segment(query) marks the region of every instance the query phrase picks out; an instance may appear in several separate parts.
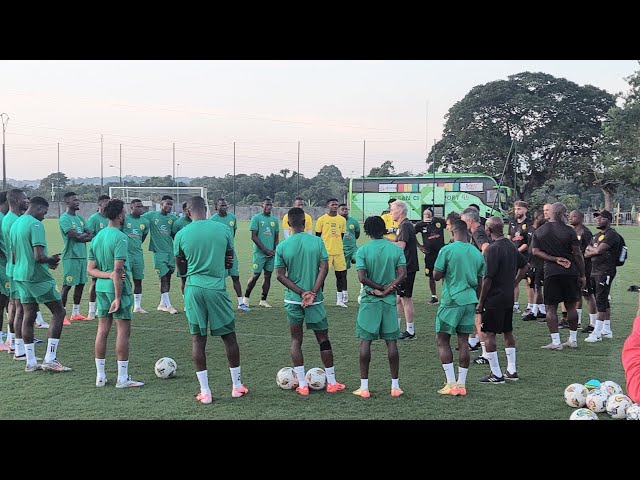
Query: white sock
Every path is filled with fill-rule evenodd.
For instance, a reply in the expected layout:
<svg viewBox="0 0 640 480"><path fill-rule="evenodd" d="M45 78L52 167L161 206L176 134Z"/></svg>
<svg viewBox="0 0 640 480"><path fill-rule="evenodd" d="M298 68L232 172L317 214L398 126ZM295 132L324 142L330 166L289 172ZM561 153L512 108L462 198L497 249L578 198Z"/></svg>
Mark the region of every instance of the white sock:
<svg viewBox="0 0 640 480"><path fill-rule="evenodd" d="M368 390L368 378L366 379L360 379L360 389L363 390Z"/></svg>
<svg viewBox="0 0 640 480"><path fill-rule="evenodd" d="M241 377L241 368L239 365L238 367L232 368L230 366L230 372L233 385L234 388L238 388L242 386Z"/></svg>
<svg viewBox="0 0 640 480"><path fill-rule="evenodd" d="M600 336L602 332L604 325L604 320L596 320L596 324L593 332L592 333L596 336Z"/></svg>
<svg viewBox="0 0 640 480"><path fill-rule="evenodd" d="M142 294L134 294L134 308L137 309L142 308L141 305Z"/></svg>
<svg viewBox="0 0 640 480"><path fill-rule="evenodd" d="M27 359L27 366L33 366L37 364L36 358L35 355L34 344L32 343L30 344L24 344L24 347Z"/></svg>
<svg viewBox="0 0 640 480"><path fill-rule="evenodd" d="M243 303L248 306L249 304L249 297L243 297Z"/></svg>
<svg viewBox="0 0 640 480"><path fill-rule="evenodd" d="M519 309L519 302L514 302L514 309Z"/></svg>
<svg viewBox="0 0 640 480"><path fill-rule="evenodd" d="M337 302L342 303L343 301L343 295L342 291L338 291L340 292L337 292Z"/></svg>
<svg viewBox="0 0 640 480"><path fill-rule="evenodd" d="M15 349L15 338L13 333L9 332L7 332L7 337L5 343L8 344L11 349Z"/></svg>
<svg viewBox="0 0 640 480"><path fill-rule="evenodd" d="M611 329L610 320L604 320L603 322L604 324L602 330L602 332L611 333Z"/></svg>
<svg viewBox="0 0 640 480"><path fill-rule="evenodd" d="M555 345L559 345L561 344L560 337L560 333L551 333L550 336L551 336L552 344Z"/></svg>
<svg viewBox="0 0 640 480"><path fill-rule="evenodd" d="M303 387L308 385L306 380L305 373L304 365L300 366L294 366L294 370L300 387Z"/></svg>
<svg viewBox="0 0 640 480"><path fill-rule="evenodd" d="M118 375L117 382L122 383L126 382L128 379L128 360L126 361L117 361L118 369Z"/></svg>
<svg viewBox="0 0 640 480"><path fill-rule="evenodd" d="M400 317L398 317L398 328L400 329L402 321L402 318Z"/></svg>
<svg viewBox="0 0 640 480"><path fill-rule="evenodd" d="M468 342L470 347L475 347L478 343L479 340L478 339L477 335L472 335L474 336L469 336Z"/></svg>
<svg viewBox="0 0 640 480"><path fill-rule="evenodd" d="M42 314L40 310L37 311L36 322L38 324L40 324L44 322L44 320L42 316Z"/></svg>
<svg viewBox="0 0 640 480"><path fill-rule="evenodd" d="M499 378L503 376L500 368L498 356L497 351L492 352L487 352L485 358L488 358L491 371L493 375Z"/></svg>
<svg viewBox="0 0 640 480"><path fill-rule="evenodd" d="M486 348L486 343L481 341L480 343L482 350L481 356L488 359Z"/></svg>
<svg viewBox="0 0 640 480"><path fill-rule="evenodd" d="M516 349L513 347L509 348L505 348L505 351L507 359L508 364L507 367L507 372L511 374L515 373L517 371L516 366Z"/></svg>
<svg viewBox="0 0 640 480"><path fill-rule="evenodd" d="M531 308L531 312L533 315L537 315L538 311L539 313L539 308L537 304L532 304L533 306Z"/></svg>
<svg viewBox="0 0 640 480"><path fill-rule="evenodd" d="M582 314L582 309L577 309L578 319L578 324L581 324Z"/></svg>
<svg viewBox="0 0 640 480"><path fill-rule="evenodd" d="M394 389L400 389L399 384L399 380L398 378L394 379L392 377L392 381L391 388Z"/></svg>
<svg viewBox="0 0 640 480"><path fill-rule="evenodd" d="M80 313L80 305L76 305L74 304L72 308L72 316L79 315Z"/></svg>
<svg viewBox="0 0 640 480"><path fill-rule="evenodd" d="M243 298L241 297L237 297L238 305L239 307L243 302Z"/></svg>
<svg viewBox="0 0 640 480"><path fill-rule="evenodd" d="M468 368L466 368L458 367L458 379L457 383L465 387L468 370Z"/></svg>
<svg viewBox="0 0 640 480"><path fill-rule="evenodd" d="M200 385L200 389L202 394L211 394L211 391L209 387L208 380L208 373L209 372L206 370L195 372Z"/></svg>
<svg viewBox="0 0 640 480"><path fill-rule="evenodd" d="M95 316L96 310L96 302L89 302L89 315L94 314Z"/></svg>
<svg viewBox="0 0 640 480"><path fill-rule="evenodd" d="M325 368L326 379L328 384L333 386L336 382L335 375L335 370L333 366Z"/></svg>
<svg viewBox="0 0 640 480"><path fill-rule="evenodd" d="M21 338L15 338L15 356L21 356L25 354L25 347L24 340Z"/></svg>
<svg viewBox="0 0 640 480"><path fill-rule="evenodd" d="M171 303L169 296L169 292L166 292L161 294L161 303L167 307L171 307L172 306Z"/></svg>
<svg viewBox="0 0 640 480"><path fill-rule="evenodd" d="M409 323L407 322L406 324L407 332L412 335L414 335L414 323Z"/></svg>
<svg viewBox="0 0 640 480"><path fill-rule="evenodd" d="M527 309L532 310L534 305L535 304L528 303L527 305Z"/></svg>
<svg viewBox="0 0 640 480"><path fill-rule="evenodd" d="M572 342L577 342L577 329L576 331L572 331L570 330L569 340Z"/></svg>
<svg viewBox="0 0 640 480"><path fill-rule="evenodd" d="M57 350L59 339L53 338L49 338L48 341L46 354L44 360L45 363L50 363L54 361L57 357Z"/></svg>
<svg viewBox="0 0 640 480"><path fill-rule="evenodd" d="M595 327L596 322L597 318L597 314L591 314L590 312L589 316L590 322L590 326L594 326Z"/></svg>
<svg viewBox="0 0 640 480"><path fill-rule="evenodd" d="M546 315L546 308L544 304L538 304L538 308L540 313Z"/></svg>
<svg viewBox="0 0 640 480"><path fill-rule="evenodd" d="M106 360L104 359L95 358L95 362L97 374L97 378L102 379L106 378L105 367Z"/></svg>
<svg viewBox="0 0 640 480"><path fill-rule="evenodd" d="M455 376L454 366L452 362L447 364L442 364L442 367L445 373L447 383L453 383L456 381Z"/></svg>

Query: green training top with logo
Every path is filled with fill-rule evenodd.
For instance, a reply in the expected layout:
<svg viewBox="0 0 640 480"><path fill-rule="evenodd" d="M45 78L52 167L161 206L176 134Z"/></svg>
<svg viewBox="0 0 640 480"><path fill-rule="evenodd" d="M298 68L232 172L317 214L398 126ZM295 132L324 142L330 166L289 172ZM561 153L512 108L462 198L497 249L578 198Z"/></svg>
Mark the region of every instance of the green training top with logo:
<svg viewBox="0 0 640 480"><path fill-rule="evenodd" d="M160 211L149 211L142 215L150 221L150 235L149 250L154 252L171 253L173 252L173 240L171 236L174 222L178 219L174 214L163 215Z"/></svg>
<svg viewBox="0 0 640 480"><path fill-rule="evenodd" d="M4 213L0 212L0 250L2 253L2 255L0 255L0 268L2 268L6 273L6 266L7 260L6 251L6 247L3 234L2 235L2 230L1 226L5 215Z"/></svg>
<svg viewBox="0 0 640 480"><path fill-rule="evenodd" d="M2 236L4 240L4 245L3 252L7 260L5 272L8 277L12 279L14 264L12 260L12 248L10 235L10 231L12 226L19 217L12 211L8 211L6 215L4 215L0 228L2 232Z"/></svg>
<svg viewBox="0 0 640 480"><path fill-rule="evenodd" d="M476 291L478 284L478 278L486 275L486 268L484 259L478 248L471 244L459 241L455 241L443 247L440 251L434 265L434 269L444 273L440 305L444 307L457 307L477 303L478 299Z"/></svg>
<svg viewBox="0 0 640 480"><path fill-rule="evenodd" d="M82 242L78 242L74 239L70 239L66 233L73 229L79 234L83 233L87 227L85 219L79 215L70 215L67 211L59 217L59 226L64 242L64 248L62 254L62 258L66 260L71 259L87 259L87 250L86 243Z"/></svg>
<svg viewBox="0 0 640 480"><path fill-rule="evenodd" d="M131 278L131 274L128 256L128 236L116 227L109 227L100 231L92 241L89 250L88 260L94 260L96 263L96 268L103 272L113 272L115 260L124 260L124 265L126 276L122 289L122 295L132 295ZM96 283L96 292L111 293L115 293L115 288L112 279L97 278Z"/></svg>
<svg viewBox="0 0 640 480"><path fill-rule="evenodd" d="M292 235L283 242L279 243L276 248L275 264L274 268L286 268L288 278L305 291L309 291L313 289L318 273L319 265L321 261L328 261L328 254L323 241L318 237L309 235L304 232L300 232ZM301 295L287 288L285 290L285 301L300 302L302 301ZM323 293L321 288L317 293L314 303L323 301Z"/></svg>
<svg viewBox="0 0 640 480"><path fill-rule="evenodd" d="M49 271L49 264L36 262L33 251L33 246L42 246L44 250L44 254L48 255L45 230L44 224L31 215L24 214L15 221L10 232L12 247L15 254L15 264L13 270L13 279L17 281L26 282L38 283L50 281L56 282Z"/></svg>
<svg viewBox="0 0 640 480"><path fill-rule="evenodd" d="M172 234L175 236L176 233L187 225L191 223L193 221L185 215L183 216L178 218L173 224L172 230Z"/></svg>
<svg viewBox="0 0 640 480"><path fill-rule="evenodd" d="M237 227L237 219L235 215L231 213L227 212L226 216L222 216L217 213L212 216L210 220L223 224L230 228L233 234L234 238L236 233Z"/></svg>
<svg viewBox="0 0 640 480"><path fill-rule="evenodd" d="M232 250L234 245L231 230L223 224L206 220L197 220L192 222L176 234L173 252L175 256L183 256L187 261L186 286L194 286L212 290L226 291L225 279L227 270L225 266L226 250Z"/></svg>
<svg viewBox="0 0 640 480"><path fill-rule="evenodd" d="M396 278L396 271L399 266L406 266L406 260L403 250L394 244L385 239L374 239L359 248L356 253L356 270L365 270L368 278L378 284L386 286ZM396 304L396 295L392 294L382 297L367 294L363 292L361 296L361 303L368 303L383 302L389 304ZM373 291L372 287L364 285L364 291Z"/></svg>
<svg viewBox="0 0 640 480"><path fill-rule="evenodd" d="M135 257L143 258L143 251L142 246L143 236L149 232L150 226L149 220L143 216L136 218L130 214L126 214L125 221L122 227L122 231L128 238L128 253L131 260Z"/></svg>
<svg viewBox="0 0 640 480"><path fill-rule="evenodd" d="M258 213L252 217L250 225L250 231L256 231L258 238L266 249L274 250L275 240L275 233L279 231L280 228L278 219L272 215L267 216L262 213ZM263 251L253 242L253 254L265 255Z"/></svg>
<svg viewBox="0 0 640 480"><path fill-rule="evenodd" d="M108 227L109 223L109 219L105 217L98 212L96 212L87 219L86 224L86 228L90 231L95 235L100 231Z"/></svg>
<svg viewBox="0 0 640 480"><path fill-rule="evenodd" d="M360 236L360 227L359 223L356 219L352 217L348 217L346 220L346 232L342 240L344 253L348 255L352 253L357 249L356 240L356 236Z"/></svg>

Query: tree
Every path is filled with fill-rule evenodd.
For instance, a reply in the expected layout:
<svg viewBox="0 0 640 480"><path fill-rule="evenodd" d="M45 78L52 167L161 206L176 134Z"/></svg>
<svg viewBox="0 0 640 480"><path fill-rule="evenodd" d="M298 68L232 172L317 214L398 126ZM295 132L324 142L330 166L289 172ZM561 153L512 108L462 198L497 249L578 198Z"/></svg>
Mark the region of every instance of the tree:
<svg viewBox="0 0 640 480"><path fill-rule="evenodd" d="M549 179L557 177L576 178L591 162L596 152L598 139L602 137L601 125L609 109L615 105L615 96L590 85L580 86L570 81L543 73L524 72L509 76L507 80L499 80L475 87L449 110L442 139L434 146L429 155L428 162L436 161L438 170L454 172L481 172L499 178L505 168L506 183L512 183L517 174L517 193L521 198L527 197ZM505 165L508 155L510 162Z"/></svg>
<svg viewBox="0 0 640 480"><path fill-rule="evenodd" d="M372 168L369 173L369 177L388 177L395 176L395 168L392 161L386 160L388 161L383 162L381 166Z"/></svg>
<svg viewBox="0 0 640 480"><path fill-rule="evenodd" d="M69 182L69 180L65 174L61 172L55 172L50 174L46 177L41 180L38 188L43 191L51 191L53 185L54 189L64 190L67 186Z"/></svg>

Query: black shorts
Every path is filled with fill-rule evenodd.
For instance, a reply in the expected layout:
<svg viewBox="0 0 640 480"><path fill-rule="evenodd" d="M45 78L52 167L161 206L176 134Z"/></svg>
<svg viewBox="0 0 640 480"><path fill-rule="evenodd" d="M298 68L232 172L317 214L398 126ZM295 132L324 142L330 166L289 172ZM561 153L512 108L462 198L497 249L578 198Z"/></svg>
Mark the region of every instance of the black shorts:
<svg viewBox="0 0 640 480"><path fill-rule="evenodd" d="M508 333L513 331L512 325L513 305L508 308L502 309L494 309L486 308L482 315L482 324L481 331L498 334L503 333Z"/></svg>
<svg viewBox="0 0 640 480"><path fill-rule="evenodd" d="M538 267L534 267L534 283L537 290L541 289L544 285L544 266L542 265Z"/></svg>
<svg viewBox="0 0 640 480"><path fill-rule="evenodd" d="M545 305L556 305L563 303L575 304L580 299L580 288L578 282L578 277L575 275L555 275L544 279L544 293L543 291Z"/></svg>
<svg viewBox="0 0 640 480"><path fill-rule="evenodd" d="M398 291L399 296L402 297L411 298L412 296L414 283L415 281L416 272L408 272L405 281L399 286Z"/></svg>
<svg viewBox="0 0 640 480"><path fill-rule="evenodd" d="M593 284L591 280L591 268L587 268L585 273L586 279L586 285L585 289L582 290L582 295L586 298L590 295L595 295L595 289Z"/></svg>
<svg viewBox="0 0 640 480"><path fill-rule="evenodd" d="M591 276L589 282L595 296L597 311L604 313L610 308L609 296L612 282L615 277L615 273L613 276Z"/></svg>
<svg viewBox="0 0 640 480"><path fill-rule="evenodd" d="M528 287L532 289L535 289L536 285L535 284L535 269L531 266L526 273L525 278Z"/></svg>
<svg viewBox="0 0 640 480"><path fill-rule="evenodd" d="M437 256L437 253L436 255L428 254L430 255L425 255L425 275L430 278L432 277L434 267Z"/></svg>

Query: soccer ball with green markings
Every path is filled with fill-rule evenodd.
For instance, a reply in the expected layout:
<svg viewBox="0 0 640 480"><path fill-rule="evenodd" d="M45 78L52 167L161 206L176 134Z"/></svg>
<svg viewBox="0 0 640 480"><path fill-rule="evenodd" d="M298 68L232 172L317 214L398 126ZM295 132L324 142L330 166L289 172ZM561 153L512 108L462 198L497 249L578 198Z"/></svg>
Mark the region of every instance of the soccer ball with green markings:
<svg viewBox="0 0 640 480"><path fill-rule="evenodd" d="M572 413L569 420L598 420L597 415L591 410L587 408L579 408Z"/></svg>
<svg viewBox="0 0 640 480"><path fill-rule="evenodd" d="M155 373L158 378L163 379L167 379L172 378L176 376L177 368L177 363L171 358L167 357L163 357L158 360L155 364Z"/></svg>

